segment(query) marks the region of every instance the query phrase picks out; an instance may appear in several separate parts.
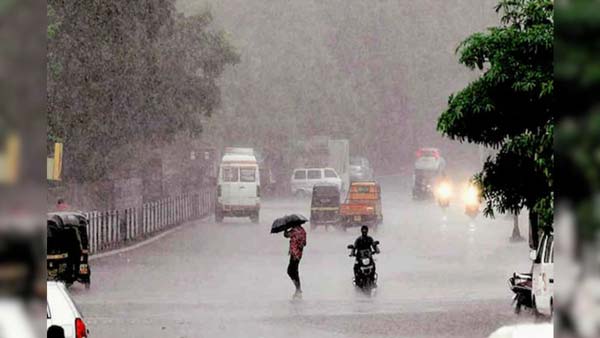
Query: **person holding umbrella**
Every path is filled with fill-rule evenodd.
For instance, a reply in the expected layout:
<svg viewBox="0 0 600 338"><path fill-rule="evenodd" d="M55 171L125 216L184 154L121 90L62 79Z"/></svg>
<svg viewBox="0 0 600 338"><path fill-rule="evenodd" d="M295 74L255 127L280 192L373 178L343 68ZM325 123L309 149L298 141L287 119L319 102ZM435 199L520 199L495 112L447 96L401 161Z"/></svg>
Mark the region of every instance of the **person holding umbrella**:
<svg viewBox="0 0 600 338"><path fill-rule="evenodd" d="M294 294L294 298L300 298L302 294L301 284L299 274L299 264L303 253L303 249L306 245L306 232L302 226L307 220L306 218L300 215L293 215L289 216L285 216L276 220L273 224L271 231L273 233L284 232L284 237L290 239L289 250L289 254L290 258L287 273L293 282L296 289Z"/></svg>

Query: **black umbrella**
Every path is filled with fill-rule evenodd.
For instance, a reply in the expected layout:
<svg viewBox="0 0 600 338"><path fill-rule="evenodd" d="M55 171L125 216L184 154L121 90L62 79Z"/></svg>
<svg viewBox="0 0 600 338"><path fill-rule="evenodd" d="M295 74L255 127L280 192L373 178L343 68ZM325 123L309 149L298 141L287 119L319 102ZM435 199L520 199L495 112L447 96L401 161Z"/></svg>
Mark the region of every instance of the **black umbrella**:
<svg viewBox="0 0 600 338"><path fill-rule="evenodd" d="M278 233L284 231L297 225L300 225L309 221L304 216L295 214L287 215L277 219L273 222L272 226L271 233Z"/></svg>

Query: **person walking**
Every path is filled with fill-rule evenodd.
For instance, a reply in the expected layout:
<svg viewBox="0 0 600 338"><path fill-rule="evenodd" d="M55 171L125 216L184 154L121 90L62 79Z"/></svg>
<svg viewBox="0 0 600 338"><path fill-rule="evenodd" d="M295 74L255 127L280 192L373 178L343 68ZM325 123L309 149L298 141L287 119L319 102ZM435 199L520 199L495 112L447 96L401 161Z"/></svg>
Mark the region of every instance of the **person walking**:
<svg viewBox="0 0 600 338"><path fill-rule="evenodd" d="M302 294L301 284L299 274L299 264L303 254L303 250L306 245L306 233L303 227L299 223L284 232L284 237L288 238L290 239L289 252L290 259L287 271L288 276L291 278L296 289L294 294L294 298L301 298Z"/></svg>

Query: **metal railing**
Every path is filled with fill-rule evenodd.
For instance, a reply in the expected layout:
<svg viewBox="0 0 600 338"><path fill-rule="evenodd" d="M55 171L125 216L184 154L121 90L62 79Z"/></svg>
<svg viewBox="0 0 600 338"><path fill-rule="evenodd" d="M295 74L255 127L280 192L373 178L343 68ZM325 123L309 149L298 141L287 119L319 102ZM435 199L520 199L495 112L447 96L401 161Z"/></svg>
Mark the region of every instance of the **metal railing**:
<svg viewBox="0 0 600 338"><path fill-rule="evenodd" d="M171 197L143 204L141 208L132 208L104 211L94 211L84 213L88 219L88 234L90 254L111 250L127 245L132 242L147 238L173 227L188 221L209 216L214 210L214 191L208 190L198 193Z"/></svg>

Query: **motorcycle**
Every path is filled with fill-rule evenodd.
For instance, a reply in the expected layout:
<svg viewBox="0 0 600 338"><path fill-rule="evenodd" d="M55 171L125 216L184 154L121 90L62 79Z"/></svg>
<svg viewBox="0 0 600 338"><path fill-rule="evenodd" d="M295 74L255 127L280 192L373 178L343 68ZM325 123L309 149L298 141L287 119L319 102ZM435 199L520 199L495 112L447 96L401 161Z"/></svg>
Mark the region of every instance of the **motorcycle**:
<svg viewBox="0 0 600 338"><path fill-rule="evenodd" d="M452 187L449 181L442 181L436 188L435 192L435 196L438 204L442 209L446 209L449 205L450 203L450 199L452 195Z"/></svg>
<svg viewBox="0 0 600 338"><path fill-rule="evenodd" d="M354 280L353 282L356 287L366 292L370 293L371 290L377 287L377 276L374 258L373 255L379 253L377 246L380 242L375 240L374 245L376 250L368 249L360 250L354 255L355 248L354 245L348 245L348 249L352 251L349 257L356 257L354 268Z"/></svg>
<svg viewBox="0 0 600 338"><path fill-rule="evenodd" d="M521 312L521 308L524 307L531 309L533 309L532 295L532 273L514 273L512 277L508 281L509 287L514 294L512 303L515 309L515 313L518 314Z"/></svg>
<svg viewBox="0 0 600 338"><path fill-rule="evenodd" d="M481 199L479 190L474 184L469 184L465 193L464 199L465 205L465 214L469 216L472 220L479 214L480 210Z"/></svg>

